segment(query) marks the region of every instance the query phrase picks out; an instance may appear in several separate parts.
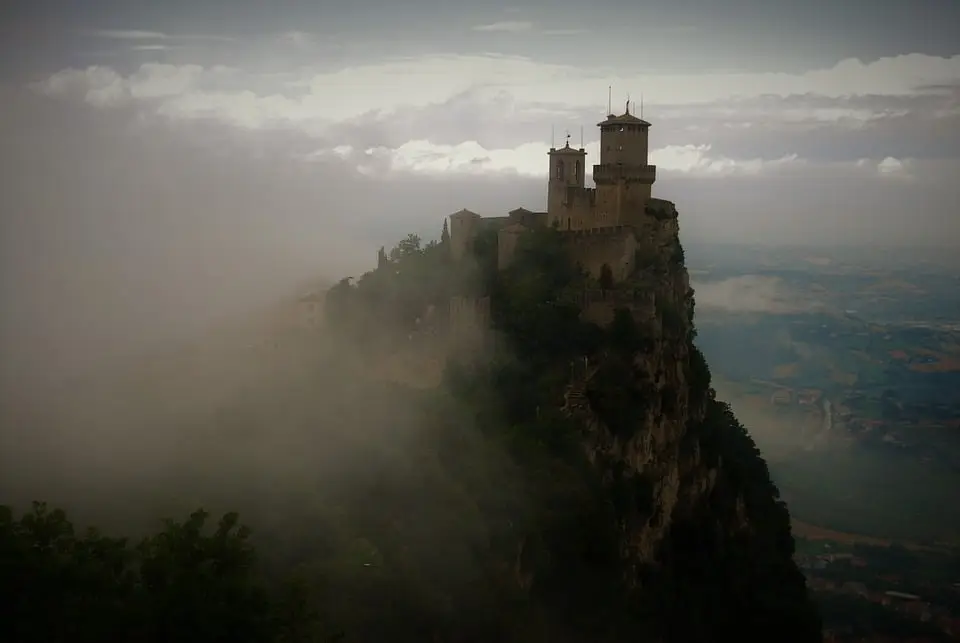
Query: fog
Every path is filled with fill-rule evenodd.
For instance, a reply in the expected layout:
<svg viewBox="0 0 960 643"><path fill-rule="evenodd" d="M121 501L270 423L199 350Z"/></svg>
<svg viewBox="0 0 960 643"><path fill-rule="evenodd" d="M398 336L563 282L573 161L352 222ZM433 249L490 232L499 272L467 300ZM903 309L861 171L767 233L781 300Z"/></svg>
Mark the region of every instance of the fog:
<svg viewBox="0 0 960 643"><path fill-rule="evenodd" d="M718 311L743 313L790 314L824 309L824 304L813 298L811 294L785 284L779 278L759 275L744 275L721 280L694 284L697 307L709 311Z"/></svg>
<svg viewBox="0 0 960 643"><path fill-rule="evenodd" d="M310 154L338 140L316 140L297 128L262 131L200 119L172 121L135 106L101 110L10 87L0 89L2 216L0 223L0 481L5 501L42 498L100 516L159 515L163 498L185 510L208 498L225 508L242 495L245 507L275 501L280 478L294 484L300 471L356 472L356 448L342 446L345 436L358 435L389 446L415 434L417 408L392 397L367 397L351 346L332 345L321 333L306 337L283 321L298 295L373 267L377 247L390 246L409 232L435 238L445 215L465 207L494 216L514 207L543 208L544 180L518 174L462 175L362 174L340 160ZM784 238L812 243L853 235L875 223L837 217L833 208L816 207L803 220L784 208L782 194L812 179L829 179L829 168L789 177L699 178L665 171L654 192L679 203L682 241L771 243ZM748 278L695 287L700 308L787 312L807 306L779 283ZM886 202L893 187L887 185L868 196ZM835 192L817 191L813 198L840 199ZM126 508L109 510L108 497ZM748 190L752 197L745 212L743 196Z"/></svg>
<svg viewBox="0 0 960 643"><path fill-rule="evenodd" d="M335 172L271 163L271 150L235 135L216 142L217 128L197 128L198 139L152 126L117 128L97 114L66 114L61 107L32 99L18 105L20 117L0 119L5 158L19 161L4 166L0 294L3 312L0 338L0 504L45 500L71 510L80 519L124 531L196 508L253 511L260 522L321 486L342 492L363 476L390 474L383 455L418 437L420 408L402 395L370 388L354 348L303 327L297 298L342 277L373 268L377 246L399 240L404 223L370 235L350 220L370 212L362 197L346 203Z"/></svg>

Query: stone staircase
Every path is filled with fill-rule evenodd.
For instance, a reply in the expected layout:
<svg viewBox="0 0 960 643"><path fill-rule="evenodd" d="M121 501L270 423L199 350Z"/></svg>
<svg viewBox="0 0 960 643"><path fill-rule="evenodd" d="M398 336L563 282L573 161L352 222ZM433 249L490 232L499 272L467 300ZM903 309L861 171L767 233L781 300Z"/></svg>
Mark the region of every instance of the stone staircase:
<svg viewBox="0 0 960 643"><path fill-rule="evenodd" d="M571 366L571 380L564 393L564 410L568 412L581 411L589 408L589 401L586 394L587 386L588 382L596 372L597 366L592 367L585 359L577 368L578 363L574 362Z"/></svg>

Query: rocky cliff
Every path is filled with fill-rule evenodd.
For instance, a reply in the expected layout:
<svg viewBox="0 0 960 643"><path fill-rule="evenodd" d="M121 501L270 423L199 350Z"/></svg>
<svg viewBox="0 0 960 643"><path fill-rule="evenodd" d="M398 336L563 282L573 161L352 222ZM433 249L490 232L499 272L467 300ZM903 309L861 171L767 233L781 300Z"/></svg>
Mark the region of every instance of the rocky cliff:
<svg viewBox="0 0 960 643"><path fill-rule="evenodd" d="M803 576L792 562L793 547L788 513L753 442L726 405L715 399L706 362L695 345L694 301L679 239L676 211L671 204L646 219L647 227L638 231L638 260L633 274L606 294L615 312L612 326L630 327L625 316L628 312L636 328L624 345L585 357L572 374L565 392L564 411L583 428L585 454L604 478L613 497L625 498L617 507L625 582L649 608L683 600L689 610L687 619L661 622L656 629L661 636L674 640L718 640L727 636L756 635L776 640L820 641L820 624L808 597ZM617 388L634 403L610 402Z"/></svg>
<svg viewBox="0 0 960 643"><path fill-rule="evenodd" d="M528 231L519 237L509 266L498 271L496 258L478 256L477 265L490 268L466 283L441 283L432 295L489 298L489 321L495 342L487 343L480 360L450 361L439 391L449 411L431 413L441 462L483 533L479 540L457 551L480 562L484 582L453 591L458 613L483 609L500 615L473 624L472 639L461 622L436 640L715 641L731 637L804 642L821 641L820 622L794 561L788 514L758 450L727 405L715 399L706 362L695 344L694 305L673 205L659 200L635 230L635 256L616 271L577 266L576 244L557 230ZM401 289L403 275L428 274L402 266L384 275ZM447 255L429 248L414 258L420 267ZM480 441L463 437L467 423ZM602 251L591 238L591 257ZM448 544L467 537L450 533ZM624 246L616 236L616 256Z"/></svg>
<svg viewBox="0 0 960 643"><path fill-rule="evenodd" d="M733 636L755 636L776 640L820 641L819 619L807 595L805 580L792 561L793 546L788 513L753 442L726 405L714 398L708 365L695 345L694 299L684 261L675 207L660 201L636 231L638 249L629 276L599 289L591 280L576 285L571 299L579 304L581 320L606 328L607 341L584 345L581 355L573 357L563 395L562 412L577 425L586 457L602 480L604 492L614 507L621 575L631 608L646 614L652 635L675 641L710 641ZM523 263L504 278L520 280L532 265Z"/></svg>

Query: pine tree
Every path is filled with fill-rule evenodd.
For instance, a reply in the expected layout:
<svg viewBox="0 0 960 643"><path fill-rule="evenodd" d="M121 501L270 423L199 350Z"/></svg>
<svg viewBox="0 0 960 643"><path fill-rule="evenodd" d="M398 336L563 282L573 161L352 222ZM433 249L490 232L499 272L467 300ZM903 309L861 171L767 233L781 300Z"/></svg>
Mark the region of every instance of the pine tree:
<svg viewBox="0 0 960 643"><path fill-rule="evenodd" d="M440 240L442 244L446 244L450 241L450 237L447 220L444 219L442 231Z"/></svg>
<svg viewBox="0 0 960 643"><path fill-rule="evenodd" d="M385 247L381 246L378 252L377 269L382 269L386 267L388 262L387 256L385 251Z"/></svg>

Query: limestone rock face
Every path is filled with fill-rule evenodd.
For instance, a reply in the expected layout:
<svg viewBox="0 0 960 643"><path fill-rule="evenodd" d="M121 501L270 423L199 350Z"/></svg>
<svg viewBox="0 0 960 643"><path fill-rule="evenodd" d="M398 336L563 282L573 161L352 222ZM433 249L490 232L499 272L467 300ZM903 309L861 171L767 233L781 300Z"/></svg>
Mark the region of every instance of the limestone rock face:
<svg viewBox="0 0 960 643"><path fill-rule="evenodd" d="M645 266L640 266L621 288L638 292L637 305L630 306L633 317L649 340L633 357L631 368L637 387L649 401L643 416L635 420L628 435L621 435L606 425L597 410L591 406L591 394L603 386L603 372L612 366L603 359L581 365L568 387L566 411L583 422L586 437L584 447L588 457L600 470L611 471L619 467L626 477L642 476L651 483L655 504L647 516L635 516L633 524L625 525L623 551L628 558L639 563L651 563L676 513L686 511L712 490L717 471L700 463L699 448L688 454L680 454L687 425L704 420L706 399L692 400L686 373L691 351L692 323L692 298L687 271L674 257L678 243L677 214L671 203L663 202L667 216L662 220L647 216L647 225L637 231L638 240L645 253ZM605 299L590 302L585 312L598 322L609 321L615 308L625 304L614 292Z"/></svg>
<svg viewBox="0 0 960 643"><path fill-rule="evenodd" d="M582 426L586 456L612 487L631 484L634 500L619 511L620 552L624 562L624 579L629 587L640 589L649 582L653 593L660 591L649 572L676 564L678 533L701 533L705 550L714 547L704 559L731 560L729 552L762 568L775 558L778 580L756 582L791 585L783 604L793 601L795 605L774 618L796 618L805 625L790 634L784 631L782 640L820 641L818 620L807 596L802 575L791 560L792 546L785 506L776 499L776 491L746 489L742 470L725 461L714 443L705 448L709 409L718 407L712 389L697 379L695 360L703 358L694 346L693 296L678 237L677 213L672 203L654 200L642 225L637 228L637 264L631 276L602 297L586 303L583 314L599 323L609 323L617 309L627 308L642 333L642 342L628 357L610 352L584 360L573 368L563 410ZM604 395L612 383L628 381L632 394L643 400L642 410L625 421L605 413ZM764 515L763 526L753 525L753 512ZM728 566L729 575L737 576L736 563L717 562ZM782 521L770 521L771 512L782 511ZM765 465L757 452L752 455L765 472ZM785 523L783 530L767 525Z"/></svg>

